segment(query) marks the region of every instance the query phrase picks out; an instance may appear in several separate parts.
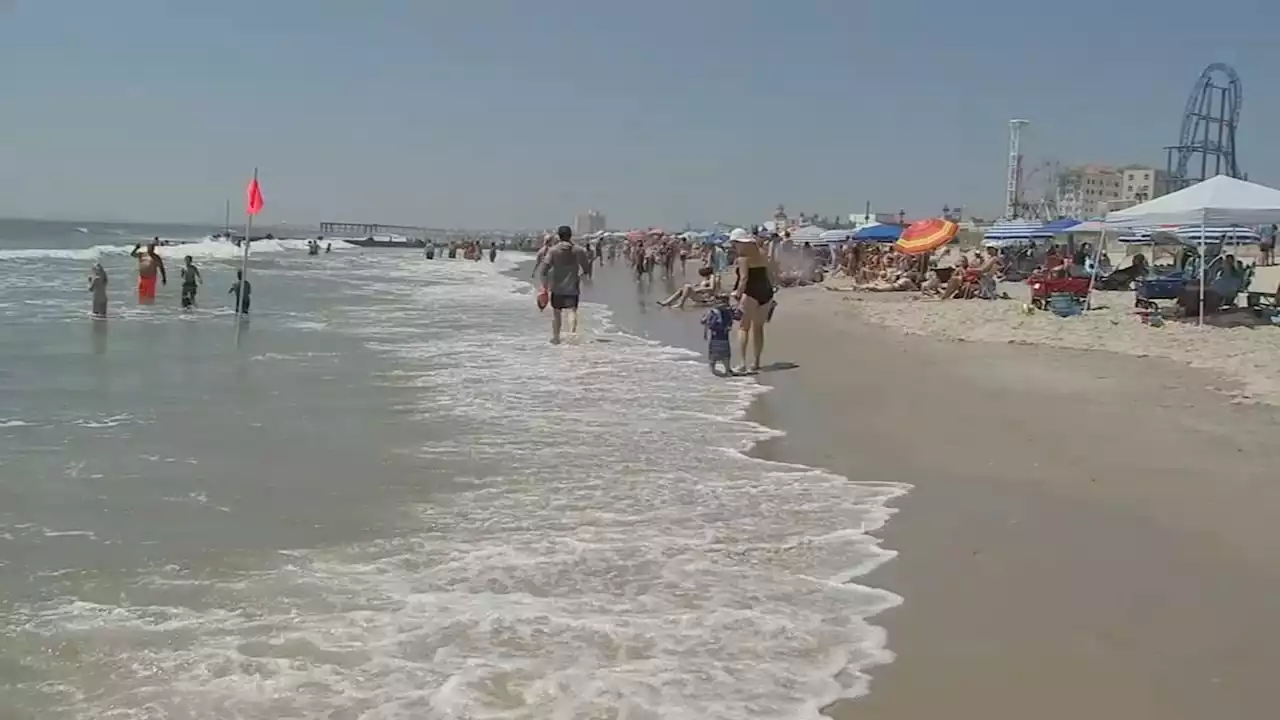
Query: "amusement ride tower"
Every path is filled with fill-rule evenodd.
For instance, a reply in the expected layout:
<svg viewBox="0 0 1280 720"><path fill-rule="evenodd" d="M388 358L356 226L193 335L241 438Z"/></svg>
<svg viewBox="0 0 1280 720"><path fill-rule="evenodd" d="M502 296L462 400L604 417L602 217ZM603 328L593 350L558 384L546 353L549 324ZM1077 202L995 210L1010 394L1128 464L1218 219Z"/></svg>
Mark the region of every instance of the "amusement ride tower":
<svg viewBox="0 0 1280 720"><path fill-rule="evenodd" d="M1010 219L1018 216L1021 205L1021 158L1020 145L1022 128L1029 124L1029 120L1019 119L1009 120L1009 151L1007 171L1007 182L1004 217Z"/></svg>
<svg viewBox="0 0 1280 720"><path fill-rule="evenodd" d="M1242 90L1239 77L1233 68L1223 63L1213 63L1206 68L1195 83L1183 115L1179 144L1166 147L1169 191L1175 191L1219 174L1224 174L1234 178L1245 178L1238 164L1236 153L1237 132L1242 104Z"/></svg>

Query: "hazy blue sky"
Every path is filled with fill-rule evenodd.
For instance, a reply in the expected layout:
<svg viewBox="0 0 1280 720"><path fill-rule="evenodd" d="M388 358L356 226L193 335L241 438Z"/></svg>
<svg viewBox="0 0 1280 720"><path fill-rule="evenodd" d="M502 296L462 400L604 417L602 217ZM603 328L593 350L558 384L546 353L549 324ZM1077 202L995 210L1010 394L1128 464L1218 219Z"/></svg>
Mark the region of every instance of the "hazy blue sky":
<svg viewBox="0 0 1280 720"><path fill-rule="evenodd" d="M1175 142L1185 99L1202 68L1213 60L1234 64L1244 83L1241 160L1253 180L1278 183L1280 4L1261 0L1084 0L1044 4L999 0L467 0L18 0L0 17L0 215L220 221L225 197L242 206L243 186L255 164L261 167L269 222L341 220L483 226L548 226L591 206L605 212L614 226L764 220L779 201L793 211L850 212L871 201L878 210L935 215L945 202L992 214L1001 207L1008 118L1027 117L1026 154L1072 161L1165 163L1162 147Z"/></svg>

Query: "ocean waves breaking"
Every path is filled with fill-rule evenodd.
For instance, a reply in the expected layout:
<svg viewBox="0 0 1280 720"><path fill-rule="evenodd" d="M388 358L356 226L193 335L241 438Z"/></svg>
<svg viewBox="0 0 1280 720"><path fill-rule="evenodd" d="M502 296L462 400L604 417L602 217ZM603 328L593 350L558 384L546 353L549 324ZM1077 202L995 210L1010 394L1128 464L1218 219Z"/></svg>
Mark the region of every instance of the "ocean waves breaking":
<svg viewBox="0 0 1280 720"><path fill-rule="evenodd" d="M900 600L890 593L849 582L893 556L870 534L885 522L905 485L856 482L824 471L751 458L744 451L777 432L743 419L746 408L763 389L749 378L714 379L692 353L630 336L611 325L606 308L587 306L582 341L553 348L525 285L501 273L516 260L508 256L496 264L424 260L408 253L360 255L334 272L341 291L379 299L329 311L314 332L342 332L388 360L391 369L370 379L397 398L396 418L421 427L421 441L393 449L432 467L456 468L448 485L394 512L377 538L271 553L249 568L210 574L176 565L152 568L111 598L92 592L66 593L11 609L3 642L23 650L7 702L47 709L39 717L87 719L316 717L330 720L615 718L629 720L816 718L823 704L865 691L864 668L889 659L882 632L867 619ZM291 362L292 355L258 346L258 363Z"/></svg>

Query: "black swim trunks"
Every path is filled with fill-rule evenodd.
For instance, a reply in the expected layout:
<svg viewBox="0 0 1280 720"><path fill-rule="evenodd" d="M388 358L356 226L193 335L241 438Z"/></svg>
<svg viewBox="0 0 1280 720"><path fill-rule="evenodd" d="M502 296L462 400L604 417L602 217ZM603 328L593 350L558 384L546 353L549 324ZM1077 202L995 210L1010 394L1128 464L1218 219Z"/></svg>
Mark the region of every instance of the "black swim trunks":
<svg viewBox="0 0 1280 720"><path fill-rule="evenodd" d="M571 309L577 310L579 303L579 295L560 294L552 293L550 296L550 306L554 309L560 310Z"/></svg>

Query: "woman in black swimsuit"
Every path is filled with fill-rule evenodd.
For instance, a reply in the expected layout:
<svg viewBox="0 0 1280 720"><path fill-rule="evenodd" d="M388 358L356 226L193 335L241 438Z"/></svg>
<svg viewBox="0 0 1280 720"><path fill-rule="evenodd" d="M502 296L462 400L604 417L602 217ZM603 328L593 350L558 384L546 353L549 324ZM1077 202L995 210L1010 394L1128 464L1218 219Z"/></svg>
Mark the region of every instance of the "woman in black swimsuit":
<svg viewBox="0 0 1280 720"><path fill-rule="evenodd" d="M737 253L735 264L736 278L732 296L738 300L741 312L739 350L742 361L739 370L760 371L764 342L764 328L775 291L775 281L771 262L755 239L744 230L739 229L730 234ZM746 363L749 343L753 345L752 362L749 367Z"/></svg>

